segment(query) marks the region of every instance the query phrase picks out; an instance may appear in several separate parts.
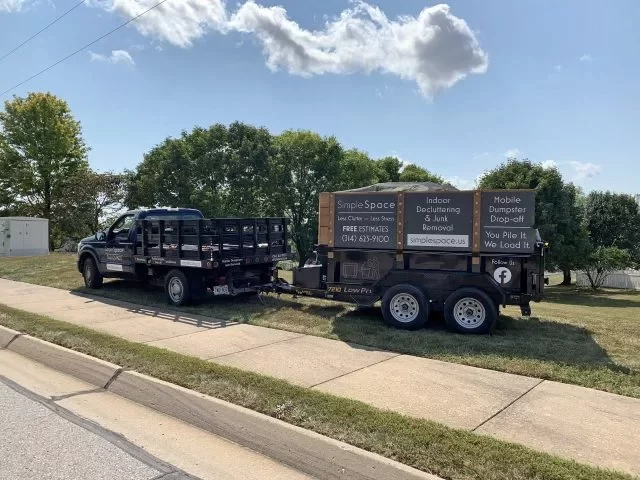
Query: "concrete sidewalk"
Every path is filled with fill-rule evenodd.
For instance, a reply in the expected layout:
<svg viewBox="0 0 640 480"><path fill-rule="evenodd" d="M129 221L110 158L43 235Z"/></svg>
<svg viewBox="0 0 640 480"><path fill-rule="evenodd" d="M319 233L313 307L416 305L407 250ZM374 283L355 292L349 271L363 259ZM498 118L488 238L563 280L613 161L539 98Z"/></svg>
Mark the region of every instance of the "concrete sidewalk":
<svg viewBox="0 0 640 480"><path fill-rule="evenodd" d="M374 406L511 441L586 463L640 475L640 400L575 386L394 353L322 338L219 320L167 310L139 306L96 297L81 296L67 291L0 279L0 303L112 334L120 337L287 380L298 385L365 402Z"/></svg>

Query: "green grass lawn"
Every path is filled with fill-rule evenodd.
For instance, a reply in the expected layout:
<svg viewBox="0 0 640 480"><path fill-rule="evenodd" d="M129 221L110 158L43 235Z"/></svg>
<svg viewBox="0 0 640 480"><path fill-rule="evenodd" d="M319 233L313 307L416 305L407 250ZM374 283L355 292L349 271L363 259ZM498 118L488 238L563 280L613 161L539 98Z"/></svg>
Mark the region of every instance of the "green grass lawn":
<svg viewBox="0 0 640 480"><path fill-rule="evenodd" d="M503 311L494 335L461 335L446 331L442 320L435 318L427 328L412 332L397 330L384 326L379 309L355 310L353 306L317 299L269 296L262 304L257 298L228 299L212 298L198 306L184 307L184 311L351 342L441 360L580 385L629 396L640 398L640 292L612 291L597 294L572 287L547 287L547 296L544 302L533 304L533 316L529 318L520 317L518 308L508 308ZM84 289L81 275L76 271L74 255L52 255L48 257L0 259L0 277L55 287L153 306L167 306L161 289L145 288L130 282L116 281L107 282L102 290L90 291Z"/></svg>
<svg viewBox="0 0 640 480"><path fill-rule="evenodd" d="M229 401L385 456L430 473L452 480L631 480L631 476L590 467L486 436L449 428L437 423L380 410L363 403L292 385L287 382L198 359L147 345L131 342L109 335L67 323L13 309L0 305L0 324L31 335L117 364L151 376Z"/></svg>

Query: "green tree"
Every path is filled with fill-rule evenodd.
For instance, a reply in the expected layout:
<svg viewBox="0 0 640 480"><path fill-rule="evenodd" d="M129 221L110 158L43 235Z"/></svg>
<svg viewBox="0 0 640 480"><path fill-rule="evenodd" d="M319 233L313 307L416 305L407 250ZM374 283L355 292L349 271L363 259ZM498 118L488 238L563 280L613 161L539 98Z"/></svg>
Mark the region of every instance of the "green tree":
<svg viewBox="0 0 640 480"><path fill-rule="evenodd" d="M190 154L189 145L186 140L187 132L183 132L180 138L168 138L148 152L132 177L126 202L130 208L159 206L168 207L198 207L197 202L198 173Z"/></svg>
<svg viewBox="0 0 640 480"><path fill-rule="evenodd" d="M526 160L510 160L483 175L479 182L480 189L532 189L536 191L536 212L535 221L542 238L550 244L550 251L545 265L550 269L562 269L564 277L564 285L571 282L571 269L575 269L578 261L588 253L589 245L578 206L579 192L575 186L564 182L558 170L554 168L548 169Z"/></svg>
<svg viewBox="0 0 640 480"><path fill-rule="evenodd" d="M615 247L628 251L635 264L640 264L640 211L635 199L630 195L596 191L589 194L585 202L585 224L589 234L589 238L594 247Z"/></svg>
<svg viewBox="0 0 640 480"><path fill-rule="evenodd" d="M344 152L342 160L340 180L341 180L340 189L344 190L362 187L374 184L378 182L378 172L376 168L376 163L364 152L355 149L351 149Z"/></svg>
<svg viewBox="0 0 640 480"><path fill-rule="evenodd" d="M270 190L269 215L287 215L291 220L291 235L299 256L300 265L303 264L305 255L317 241L318 227L318 211L319 193L336 190L341 181L343 150L339 142L333 137L324 137L309 131L286 131L273 139L274 153L270 163Z"/></svg>
<svg viewBox="0 0 640 480"><path fill-rule="evenodd" d="M70 232L63 230L64 217L74 214L60 207L63 200L73 186L71 182L75 175L88 168L87 155L88 149L83 140L80 123L74 119L67 102L49 93L29 93L26 98L17 97L5 102L5 110L0 113L0 184L0 190L4 192L2 202L13 204L15 211L50 219L50 248L54 248L56 242L61 242Z"/></svg>
<svg viewBox="0 0 640 480"><path fill-rule="evenodd" d="M591 288L595 290L601 287L609 275L616 270L622 270L628 268L632 265L633 261L628 251L614 246L608 247L598 246L588 255L578 262L579 269L583 271L589 280Z"/></svg>
<svg viewBox="0 0 640 480"><path fill-rule="evenodd" d="M382 158L375 161L376 173L378 178L378 182L382 183L391 182L400 182L400 172L402 168L402 161L396 157L390 156L386 157Z"/></svg>
<svg viewBox="0 0 640 480"><path fill-rule="evenodd" d="M272 139L268 130L264 128L259 128L235 121L228 129L228 152L224 171L226 179L227 195L225 212L229 215L238 216L255 216L264 215L266 208L266 196L268 195L267 180L269 165L272 153Z"/></svg>
<svg viewBox="0 0 640 480"><path fill-rule="evenodd" d="M422 167L418 166L414 164L408 164L400 174L399 181L404 182L432 182L442 184L444 183L444 179L437 175L430 172Z"/></svg>
<svg viewBox="0 0 640 480"><path fill-rule="evenodd" d="M69 203L77 208L78 215L73 216L82 223L75 228L79 231L84 230L88 234L101 230L110 224L116 214L123 209L127 191L127 175L110 172L101 173L89 170L78 173L74 179L74 192L69 199Z"/></svg>
<svg viewBox="0 0 640 480"><path fill-rule="evenodd" d="M196 127L187 138L190 145L190 155L193 161L196 203L198 207L206 216L213 217L225 215L226 203L226 167L229 151L228 129L226 125L217 123L207 129Z"/></svg>
<svg viewBox="0 0 640 480"><path fill-rule="evenodd" d="M265 209L269 164L272 152L272 139L268 130L236 122L227 127L217 123L206 129L197 126L190 132L183 131L179 138L168 138L148 152L132 177L129 195L126 202L130 207L143 206L162 206L198 208L207 216L254 216L262 214Z"/></svg>

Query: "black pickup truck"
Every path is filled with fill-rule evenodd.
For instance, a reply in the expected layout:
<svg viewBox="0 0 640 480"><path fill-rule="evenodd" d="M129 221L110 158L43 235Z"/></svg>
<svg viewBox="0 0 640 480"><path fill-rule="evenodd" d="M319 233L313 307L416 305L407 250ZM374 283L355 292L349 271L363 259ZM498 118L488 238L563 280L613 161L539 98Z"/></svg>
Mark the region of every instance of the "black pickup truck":
<svg viewBox="0 0 640 480"><path fill-rule="evenodd" d="M104 278L118 278L131 279L164 286L169 302L175 306L202 299L210 288L215 295L235 295L273 289L276 262L292 258L288 242L286 218L220 218L206 219L199 210L192 209L163 209L132 210L119 217L111 227L79 242L77 265L87 287L94 289L101 288Z"/></svg>

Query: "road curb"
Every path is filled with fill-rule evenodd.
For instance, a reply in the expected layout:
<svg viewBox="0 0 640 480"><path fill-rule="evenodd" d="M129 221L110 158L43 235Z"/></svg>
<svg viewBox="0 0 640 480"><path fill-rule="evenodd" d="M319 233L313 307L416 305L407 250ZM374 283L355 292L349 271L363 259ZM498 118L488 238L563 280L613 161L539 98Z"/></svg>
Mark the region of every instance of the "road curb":
<svg viewBox="0 0 640 480"><path fill-rule="evenodd" d="M164 413L256 451L320 479L378 480L435 480L439 478L381 456L287 423L260 413L132 371L125 371L118 376L109 388L111 392Z"/></svg>
<svg viewBox="0 0 640 480"><path fill-rule="evenodd" d="M21 333L5 327L0 325L0 349L4 349L17 337L21 335Z"/></svg>
<svg viewBox="0 0 640 480"><path fill-rule="evenodd" d="M28 335L20 335L8 345L7 349L14 352L46 365L54 369L82 380L98 387L104 388L116 374L122 371L119 366L39 339Z"/></svg>
<svg viewBox="0 0 640 480"><path fill-rule="evenodd" d="M0 326L0 347L6 340L9 350L97 386L125 398L168 415L234 442L319 479L328 480L439 480L439 478L395 461L237 405L132 371L125 371L119 366Z"/></svg>

